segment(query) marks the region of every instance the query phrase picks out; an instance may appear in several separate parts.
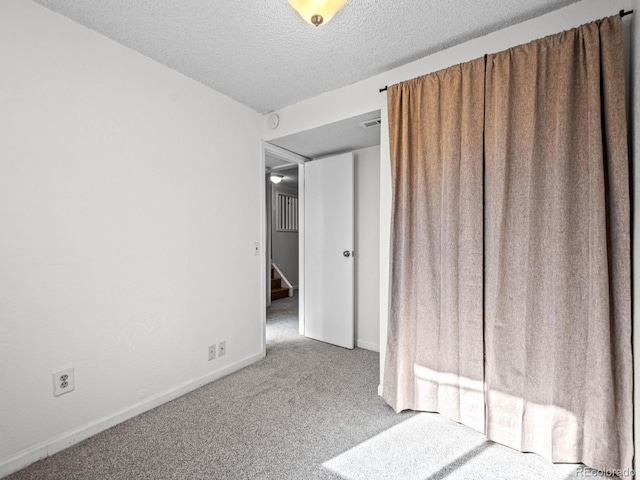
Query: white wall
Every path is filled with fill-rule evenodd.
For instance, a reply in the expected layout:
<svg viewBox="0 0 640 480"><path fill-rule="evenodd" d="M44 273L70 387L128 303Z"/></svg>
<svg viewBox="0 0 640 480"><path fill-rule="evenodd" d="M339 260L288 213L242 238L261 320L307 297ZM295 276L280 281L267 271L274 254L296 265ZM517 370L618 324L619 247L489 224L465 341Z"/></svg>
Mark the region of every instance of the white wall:
<svg viewBox="0 0 640 480"><path fill-rule="evenodd" d="M380 368L378 394L382 396L382 387L383 383L385 359L388 324L389 294L391 225L392 211L392 192L388 118L388 107L384 104L381 108L381 128L380 177L380 240L379 261L380 269L379 296L380 354Z"/></svg>
<svg viewBox="0 0 640 480"><path fill-rule="evenodd" d="M272 218L271 226L272 230L272 257L273 261L283 273L292 286L298 287L299 282L299 236L298 232L279 232L276 228L276 207L277 203L276 196L276 192L298 196L298 190L297 186L287 186L281 184L272 186L271 212Z"/></svg>
<svg viewBox="0 0 640 480"><path fill-rule="evenodd" d="M280 126L275 130L269 130L267 123L268 116L263 117L263 138L267 140L307 130L376 110L381 108L382 126L380 176L380 340L381 384L385 357L388 311L388 275L391 204L391 193L387 123L386 94L379 94L379 88L390 85L460 63L481 57L485 54L496 52L593 21L616 13L620 10L635 10L636 14L625 18L625 24L631 24L634 29L634 44L633 63L638 69L638 32L639 0L612 0L605 2L598 0L584 0L562 9L442 51L419 60L345 87L318 96L275 112L280 116ZM638 78L634 78L633 96L635 109L634 113L635 127L632 135L635 140L635 159L638 154L638 119L640 88ZM634 306L640 305L640 282L635 281ZM635 197L639 199L640 175L636 168ZM635 369L640 383L640 355L635 355ZM640 231L636 230L635 240L636 252L640 252ZM636 324L635 333L639 336L640 324ZM636 438L640 438L640 427L638 427ZM635 403L640 406L640 395ZM639 218L635 223L636 229L640 222ZM635 262L636 267L640 268L640 262ZM636 346L635 351L640 351L640 347ZM636 215L640 208L635 208Z"/></svg>
<svg viewBox="0 0 640 480"><path fill-rule="evenodd" d="M370 350L379 351L380 346L379 325L380 318L379 311L379 285L380 269L379 256L380 200L379 193L380 171L380 147L376 146L354 151L355 199L355 345Z"/></svg>
<svg viewBox="0 0 640 480"><path fill-rule="evenodd" d="M260 115L189 79L33 3L22 0L0 1L0 292L0 476L178 394L262 357L262 321L261 258L254 255L254 242L260 241L264 169L260 165ZM76 391L56 398L52 396L52 372L69 367L75 367ZM212 362L207 362L207 345L226 339L228 354ZM242 179L247 184L239 196L233 183L221 179Z"/></svg>

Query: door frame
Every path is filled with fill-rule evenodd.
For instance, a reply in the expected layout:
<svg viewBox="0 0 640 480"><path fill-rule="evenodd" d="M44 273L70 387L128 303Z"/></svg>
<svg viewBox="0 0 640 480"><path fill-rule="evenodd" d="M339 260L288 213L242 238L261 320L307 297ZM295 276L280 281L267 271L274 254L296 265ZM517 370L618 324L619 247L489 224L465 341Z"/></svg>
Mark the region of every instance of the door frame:
<svg viewBox="0 0 640 480"><path fill-rule="evenodd" d="M260 249L262 305L261 321L262 325L262 348L263 356L266 355L266 315L267 299L270 295L270 272L267 265L270 261L270 256L267 250L271 240L271 232L267 232L267 215L272 213L266 211L267 204L266 199L266 157L267 153L279 159L289 163L298 165L298 190L299 208L298 212L299 218L298 226L299 244L299 326L300 334L304 335L304 163L310 159L269 143L263 140L261 144L261 168L260 172L262 192L260 204L261 214L261 240L262 248Z"/></svg>

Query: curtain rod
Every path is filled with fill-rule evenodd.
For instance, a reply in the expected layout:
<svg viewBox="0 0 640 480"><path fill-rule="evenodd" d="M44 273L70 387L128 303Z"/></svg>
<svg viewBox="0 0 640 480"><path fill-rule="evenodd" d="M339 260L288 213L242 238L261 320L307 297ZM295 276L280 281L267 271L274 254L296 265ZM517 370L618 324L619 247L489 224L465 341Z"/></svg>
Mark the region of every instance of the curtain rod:
<svg viewBox="0 0 640 480"><path fill-rule="evenodd" d="M623 10L620 10L619 14L621 18L634 13L634 10L627 11ZM385 86L385 87L379 89L380 94L381 93L387 91L388 87L389 86ZM487 56L487 54L486 53L485 56L485 60Z"/></svg>

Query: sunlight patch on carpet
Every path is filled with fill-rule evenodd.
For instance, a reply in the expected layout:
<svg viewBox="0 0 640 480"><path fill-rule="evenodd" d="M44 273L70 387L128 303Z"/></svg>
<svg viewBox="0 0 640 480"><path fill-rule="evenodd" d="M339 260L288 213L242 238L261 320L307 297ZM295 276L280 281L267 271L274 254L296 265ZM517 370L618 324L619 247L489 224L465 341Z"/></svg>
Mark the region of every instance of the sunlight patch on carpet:
<svg viewBox="0 0 640 480"><path fill-rule="evenodd" d="M323 463L323 467L347 480L362 480L374 478L383 471L387 480L467 480L471 478L478 480L518 479L523 480L564 480L575 477L576 465L559 464L555 465L534 454L524 454L486 440L483 435L464 426L446 419L438 414L421 413L381 433L336 457Z"/></svg>

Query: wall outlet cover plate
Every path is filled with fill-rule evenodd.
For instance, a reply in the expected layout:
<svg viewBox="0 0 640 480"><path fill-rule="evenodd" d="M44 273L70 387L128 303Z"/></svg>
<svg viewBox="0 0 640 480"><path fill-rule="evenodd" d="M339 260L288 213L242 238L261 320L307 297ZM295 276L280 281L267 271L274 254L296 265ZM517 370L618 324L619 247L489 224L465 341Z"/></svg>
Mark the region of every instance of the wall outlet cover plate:
<svg viewBox="0 0 640 480"><path fill-rule="evenodd" d="M53 373L53 393L56 397L72 391L76 388L75 387L74 368L69 368L64 370Z"/></svg>

